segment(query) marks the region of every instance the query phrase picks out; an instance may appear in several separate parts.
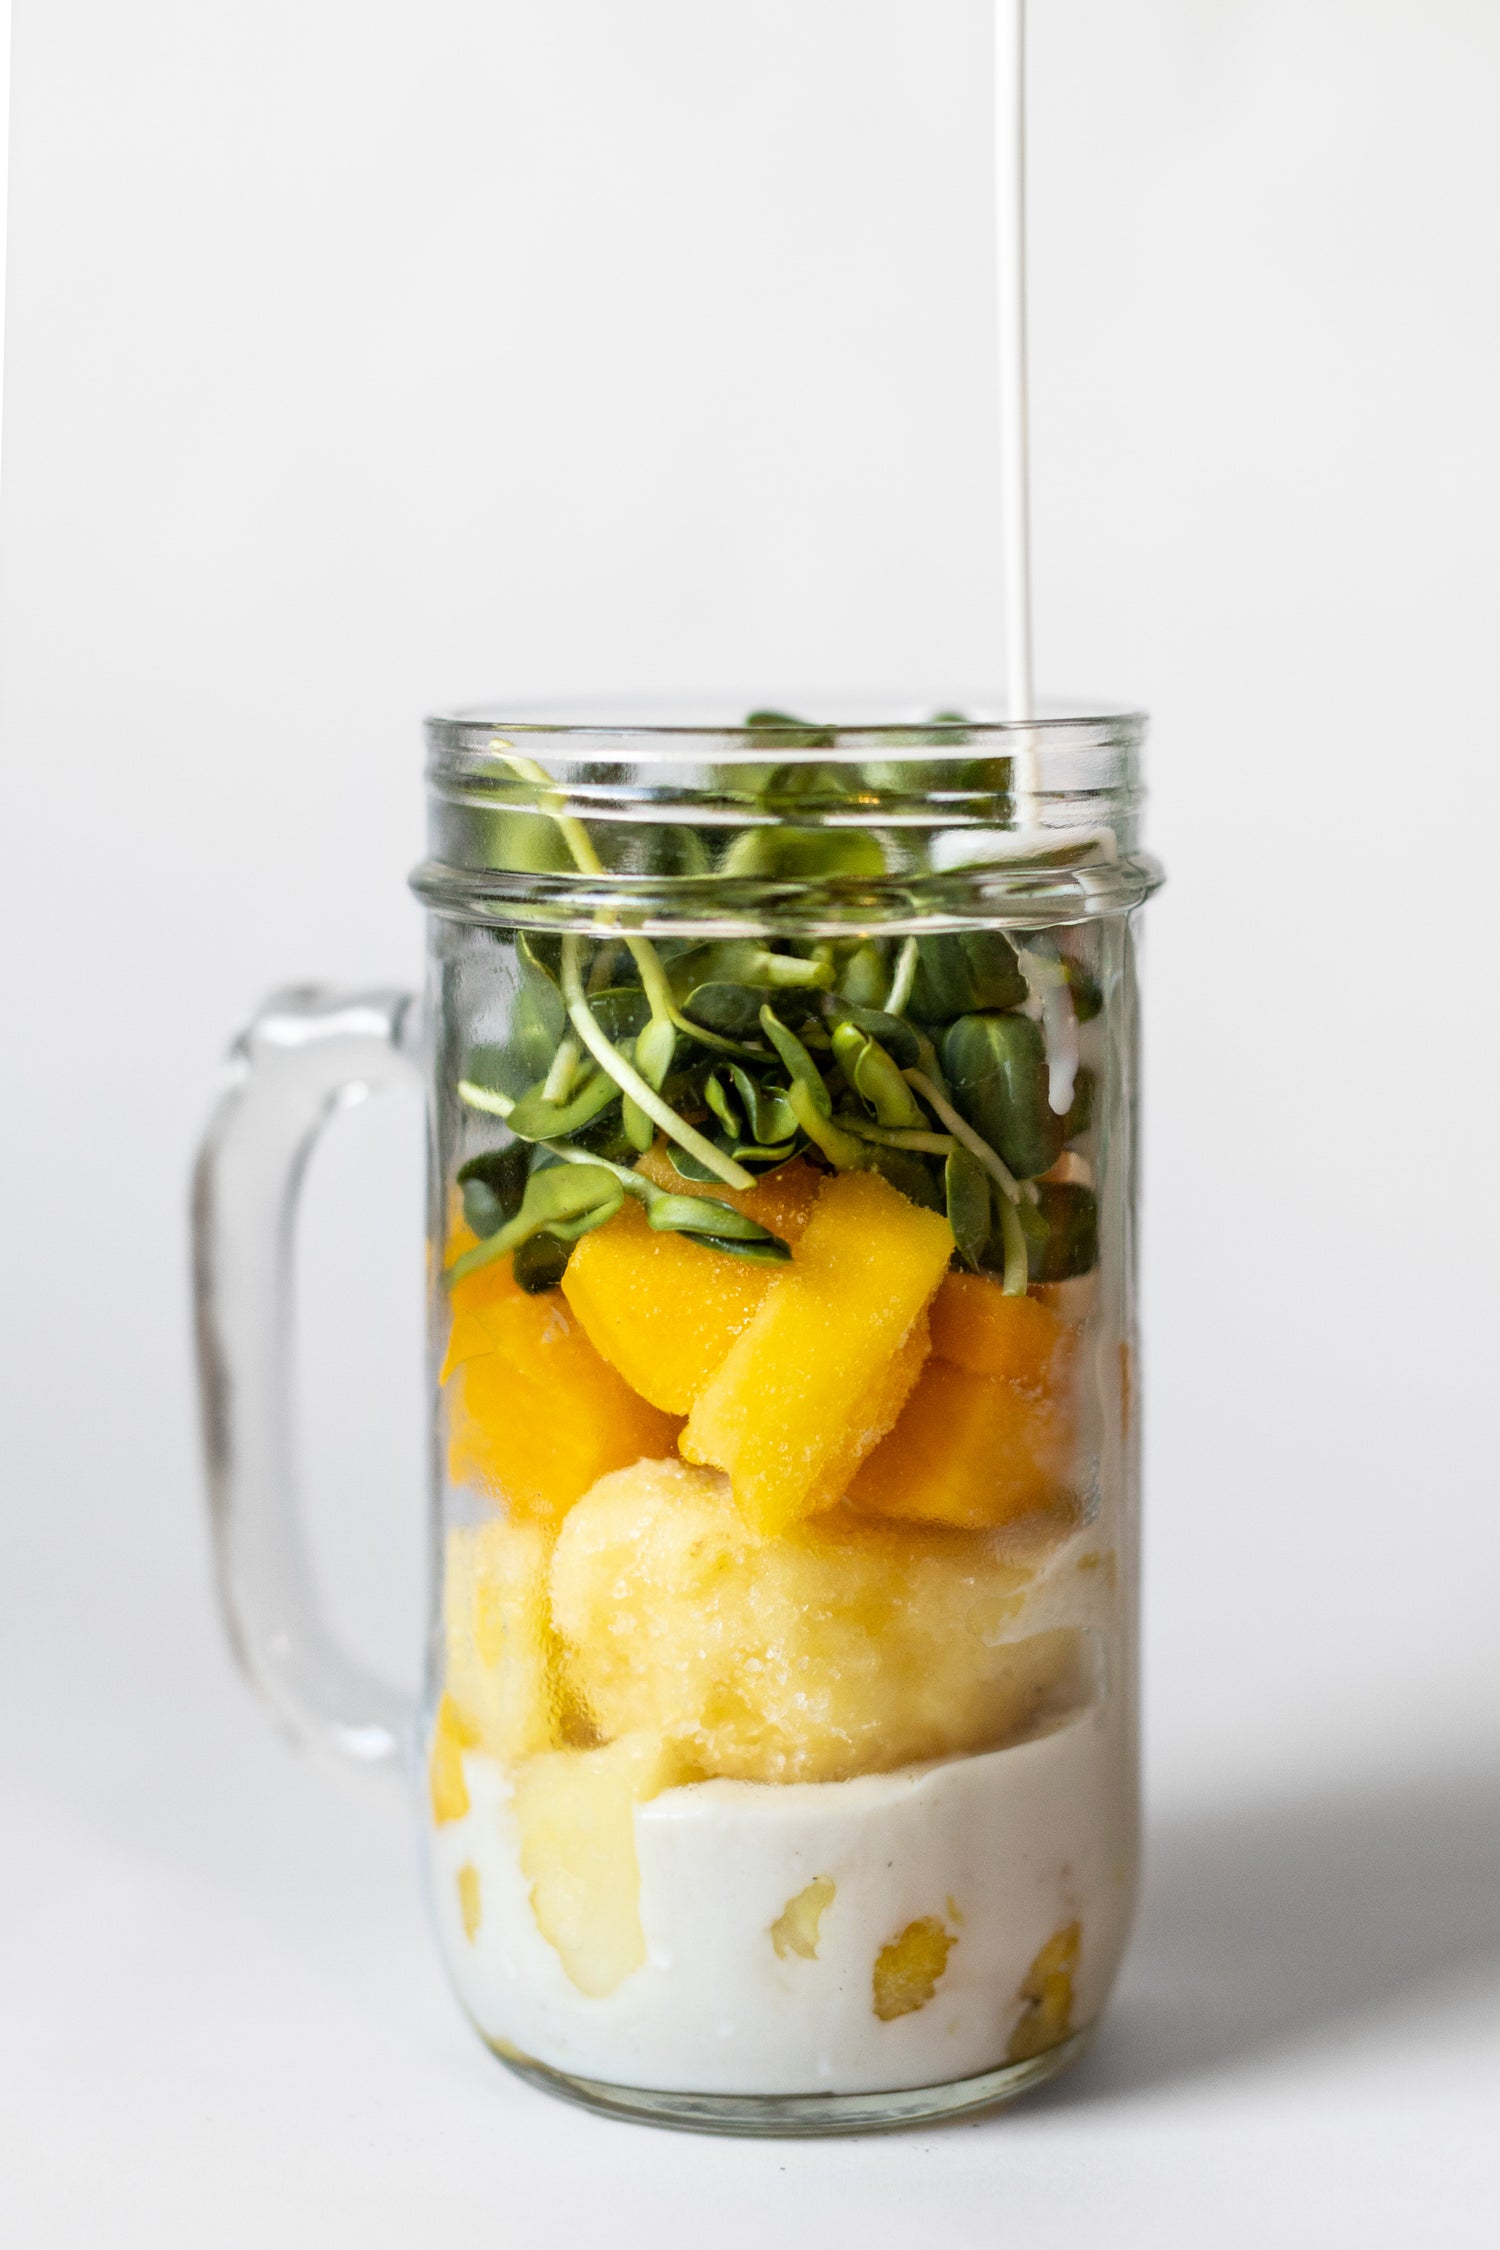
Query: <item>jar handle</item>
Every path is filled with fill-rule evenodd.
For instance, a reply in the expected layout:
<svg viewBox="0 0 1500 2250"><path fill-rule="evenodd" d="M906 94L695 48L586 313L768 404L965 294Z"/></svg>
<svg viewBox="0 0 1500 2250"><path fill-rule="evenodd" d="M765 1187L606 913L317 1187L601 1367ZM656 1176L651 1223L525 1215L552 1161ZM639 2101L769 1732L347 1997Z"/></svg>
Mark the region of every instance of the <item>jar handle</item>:
<svg viewBox="0 0 1500 2250"><path fill-rule="evenodd" d="M340 1650L323 1620L302 1536L292 1340L294 1230L301 1187L311 1150L335 1112L416 1075L419 1010L410 995L386 991L352 994L300 987L273 994L229 1052L223 1092L200 1149L192 1187L196 1343L209 1501L218 1584L228 1635L240 1665L285 1728L299 1743L357 1768L400 1770L408 1748L411 1715L405 1699Z"/></svg>

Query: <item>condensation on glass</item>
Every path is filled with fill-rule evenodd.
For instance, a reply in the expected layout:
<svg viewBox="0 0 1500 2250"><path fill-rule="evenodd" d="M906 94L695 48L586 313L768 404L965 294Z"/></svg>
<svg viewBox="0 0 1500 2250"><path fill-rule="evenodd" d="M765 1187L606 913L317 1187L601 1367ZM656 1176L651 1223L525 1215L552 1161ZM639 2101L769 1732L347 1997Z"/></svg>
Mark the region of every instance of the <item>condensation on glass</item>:
<svg viewBox="0 0 1500 2250"><path fill-rule="evenodd" d="M245 1664L294 1731L351 1759L414 1771L438 1936L457 1994L484 2040L512 2066L594 2107L710 2129L807 2133L935 2116L1019 2093L1076 2055L1105 2003L1129 1928L1136 1869L1137 1390L1133 1250L1136 1012L1132 915L1158 879L1138 847L1140 720L1077 715L1018 729L974 716L858 723L806 708L738 725L469 716L430 723L431 854L414 878L432 933L425 1008L393 995L280 994L239 1045L197 1179L200 1336L219 1564L232 1631ZM289 1222L305 1150L335 1102L417 1070L429 1083L434 1572L428 1693L416 1715L343 1660L323 1628L299 1557L285 1342Z"/></svg>

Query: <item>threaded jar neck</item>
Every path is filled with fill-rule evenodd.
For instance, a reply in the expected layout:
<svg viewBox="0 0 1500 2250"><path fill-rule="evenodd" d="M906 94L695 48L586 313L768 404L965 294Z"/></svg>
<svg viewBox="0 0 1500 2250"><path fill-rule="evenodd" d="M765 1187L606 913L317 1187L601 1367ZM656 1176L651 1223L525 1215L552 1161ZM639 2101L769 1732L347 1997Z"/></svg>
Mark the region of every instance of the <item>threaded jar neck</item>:
<svg viewBox="0 0 1500 2250"><path fill-rule="evenodd" d="M698 715L595 716L501 710L439 716L428 721L429 856L412 878L417 893L434 911L463 920L662 934L732 934L778 927L804 934L956 927L968 922L1056 923L1127 911L1157 886L1158 870L1138 849L1144 721L1138 713L1052 713L1022 727L994 717L864 717L833 719L799 704L796 717L717 725Z"/></svg>

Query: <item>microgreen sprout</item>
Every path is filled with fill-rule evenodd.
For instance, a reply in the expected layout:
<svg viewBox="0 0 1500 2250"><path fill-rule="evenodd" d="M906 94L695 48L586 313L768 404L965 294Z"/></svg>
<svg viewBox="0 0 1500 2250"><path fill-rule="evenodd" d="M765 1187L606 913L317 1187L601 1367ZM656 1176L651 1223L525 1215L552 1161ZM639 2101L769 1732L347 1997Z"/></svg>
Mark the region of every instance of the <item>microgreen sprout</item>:
<svg viewBox="0 0 1500 2250"><path fill-rule="evenodd" d="M610 1042L594 1020L582 982L580 966L580 939L571 933L562 940L562 987L569 1018L583 1043L599 1065L617 1085L668 1137L687 1149L728 1186L748 1190L754 1177L720 1151L691 1125L685 1122Z"/></svg>
<svg viewBox="0 0 1500 2250"><path fill-rule="evenodd" d="M1020 1198L1020 1185L993 1148L976 1132L922 1071L909 1070L904 1073L907 1081L948 1127L950 1132L984 1167L996 1181L1007 1201L1013 1206Z"/></svg>
<svg viewBox="0 0 1500 2250"><path fill-rule="evenodd" d="M800 1157L818 1168L879 1171L906 1197L949 1216L960 1261L972 1271L1003 1272L1008 1291L1087 1270L1097 1255L1097 1202L1092 1183L1050 1178L1058 1153L1093 1131L1095 1076L1080 1063L1078 1029L1101 1005L1096 980L1046 932L1015 936L983 926L905 936L714 938L662 947L617 927L612 909L595 913L596 936L515 936L516 995L506 1044L472 1048L456 1089L465 1110L509 1126L504 1146L473 1155L458 1171L467 1222L483 1240L452 1269L459 1276L511 1250L521 1287L539 1293L558 1285L577 1236L613 1217L628 1194L653 1226L754 1261L784 1262L788 1246L703 1187L750 1189L758 1176ZM532 760L510 755L509 768L536 791L531 810L552 822L580 875L610 876L587 824L567 810L566 787ZM767 813L849 792L838 776L787 767L765 784ZM682 1191L633 1169L661 1137ZM793 834L796 851L822 849L822 831Z"/></svg>

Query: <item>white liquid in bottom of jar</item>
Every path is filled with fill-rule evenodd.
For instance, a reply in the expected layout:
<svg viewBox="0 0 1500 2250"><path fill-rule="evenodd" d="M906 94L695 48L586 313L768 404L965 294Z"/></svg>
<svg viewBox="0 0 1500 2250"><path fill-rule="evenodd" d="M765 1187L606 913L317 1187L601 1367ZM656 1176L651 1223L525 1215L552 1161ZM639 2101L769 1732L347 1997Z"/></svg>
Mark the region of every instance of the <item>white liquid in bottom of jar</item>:
<svg viewBox="0 0 1500 2250"><path fill-rule="evenodd" d="M1026 2005L1021 1988L1041 1948L1063 1927L1082 1926L1070 2029L1084 2028L1101 2009L1123 1948L1132 1899L1135 1838L1133 1772L1118 1713L1107 1702L1034 1739L989 1753L835 1783L771 1785L719 1780L669 1790L634 1812L646 1961L604 1999L580 1993L535 1922L504 1770L482 1754L464 1755L470 1812L434 1832L432 1868L438 1928L458 1992L486 2038L551 2068L611 2084L661 2090L774 2095L892 2090L961 2080L1000 2066ZM930 2001L887 2022L875 2012L873 1979L877 1955L913 1923L933 1917L954 1942ZM818 1922L816 1958L776 1949L771 1927L810 1884L833 1885ZM464 1880L479 1921L466 1935L458 1878Z"/></svg>

